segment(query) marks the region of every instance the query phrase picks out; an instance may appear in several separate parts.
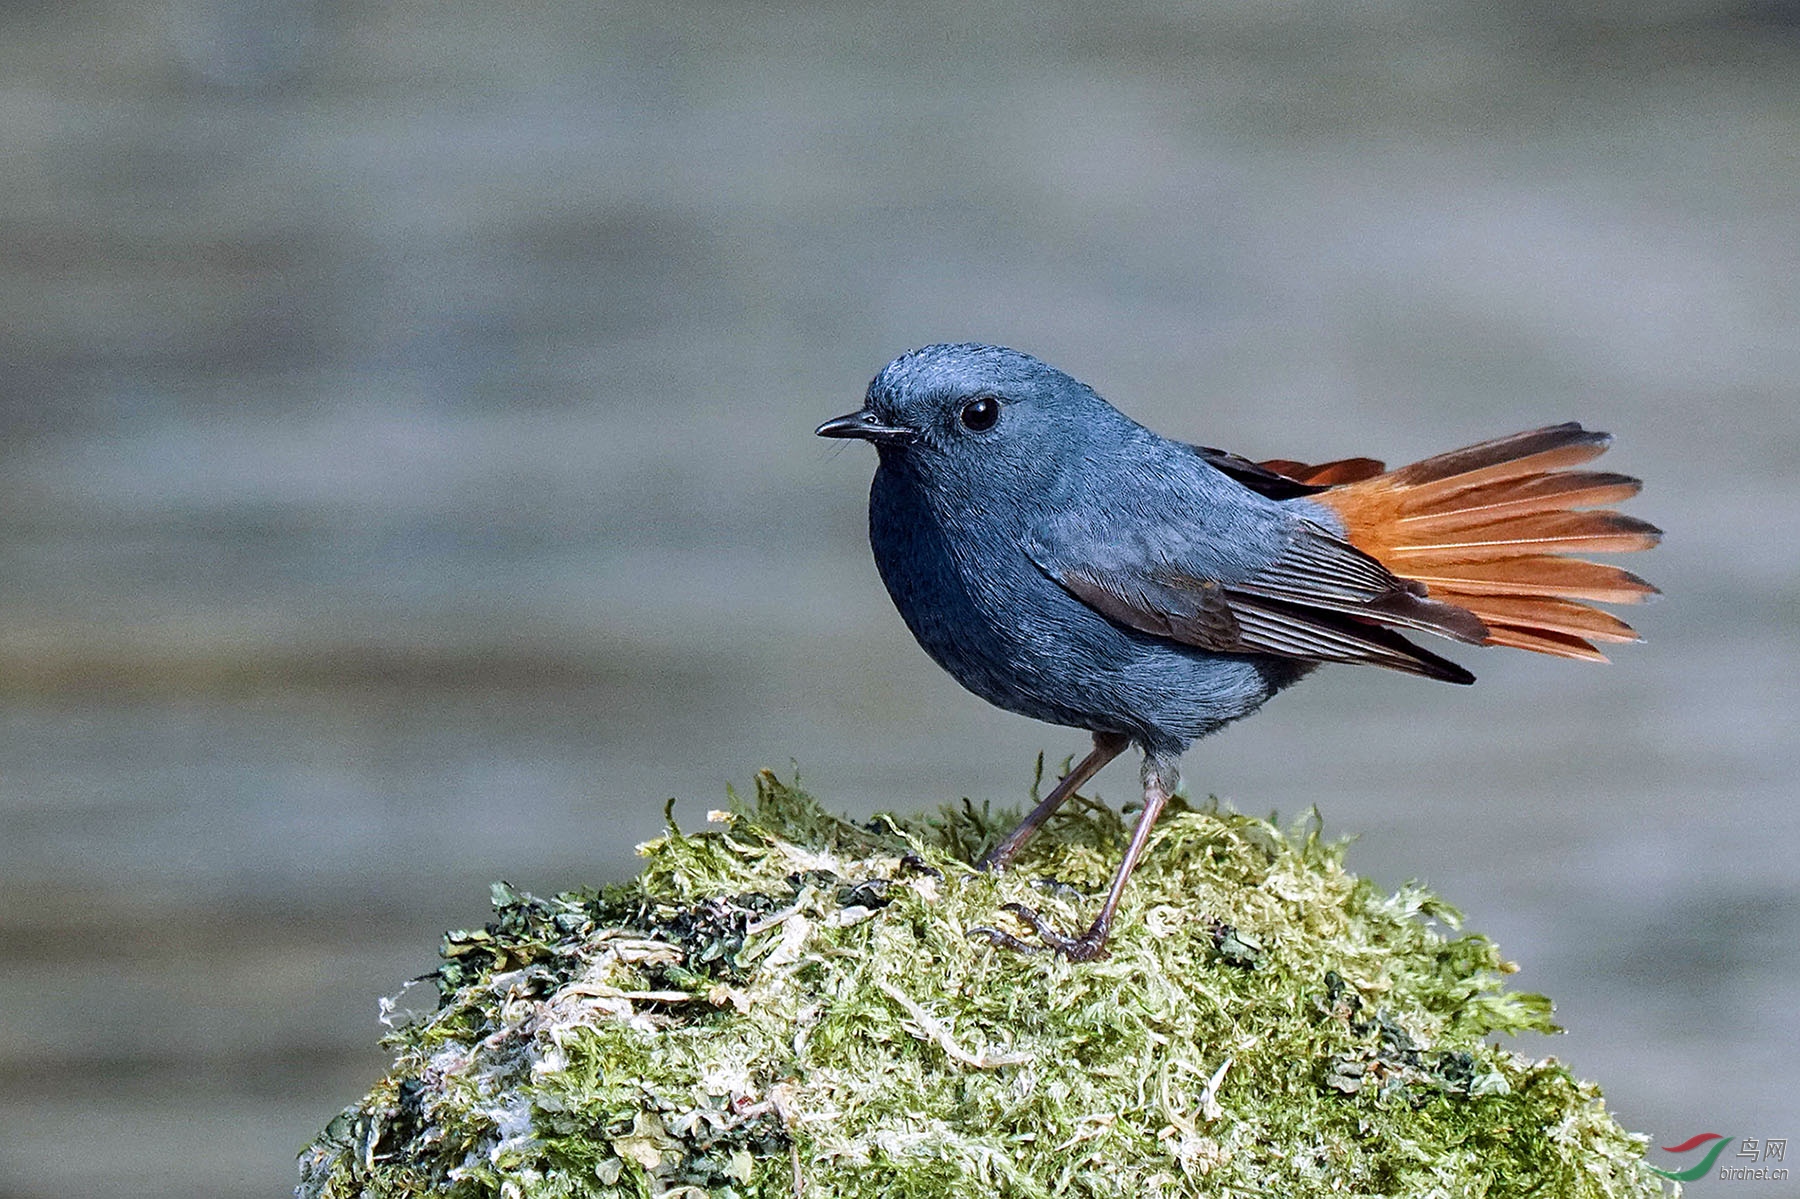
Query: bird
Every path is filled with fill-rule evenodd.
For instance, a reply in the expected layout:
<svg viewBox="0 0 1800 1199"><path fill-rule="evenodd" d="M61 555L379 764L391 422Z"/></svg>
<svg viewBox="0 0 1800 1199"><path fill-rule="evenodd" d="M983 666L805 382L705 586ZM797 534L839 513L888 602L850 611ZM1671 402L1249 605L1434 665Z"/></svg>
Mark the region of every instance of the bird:
<svg viewBox="0 0 1800 1199"><path fill-rule="evenodd" d="M1628 624L1593 603L1638 603L1658 590L1635 573L1569 555L1647 550L1662 537L1656 526L1606 507L1638 494L1639 479L1578 468L1607 449L1612 438L1571 421L1496 438L1390 470L1371 457L1317 463L1248 457L1165 437L1134 421L1085 384L1029 354L997 345L931 344L896 357L870 381L861 408L818 425L817 436L872 442L879 458L869 497L869 538L878 572L903 620L925 652L969 691L1008 711L1092 734L1092 748L978 865L1003 870L1066 799L1130 746L1141 751L1142 805L1099 912L1085 933L1064 935L1026 905L1007 906L1044 944L982 929L1010 948L1051 949L1076 962L1102 957L1130 876L1179 780L1179 760L1193 742L1247 715L1325 663L1366 664L1460 685L1475 681L1468 669L1411 641L1415 633L1581 660L1606 661L1597 645L1642 640Z"/></svg>

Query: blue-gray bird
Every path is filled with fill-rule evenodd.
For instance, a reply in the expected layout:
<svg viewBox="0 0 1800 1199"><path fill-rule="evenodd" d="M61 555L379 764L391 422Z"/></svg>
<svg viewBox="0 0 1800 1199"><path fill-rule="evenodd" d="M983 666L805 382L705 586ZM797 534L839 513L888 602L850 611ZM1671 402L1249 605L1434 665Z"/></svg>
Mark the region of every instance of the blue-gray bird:
<svg viewBox="0 0 1800 1199"><path fill-rule="evenodd" d="M1562 556L1649 549L1661 535L1653 525L1602 507L1637 493L1639 481L1622 475L1570 469L1602 453L1611 438L1569 422L1490 441L1392 470L1364 457L1311 466L1283 459L1260 462L1162 437L1128 418L1079 381L1018 350L979 344L935 345L900 356L872 379L862 409L819 425L817 435L871 441L880 455L870 497L870 541L884 585L922 648L965 687L1002 708L1093 733L1093 749L981 864L1002 869L1066 798L1131 744L1143 751L1143 806L1098 916L1083 935L1062 936L1025 907L1012 908L1049 946L1078 961L1100 956L1129 876L1178 780L1177 760L1194 740L1248 714L1322 663L1367 663L1455 683L1473 682L1470 672L1406 639L1412 631L1587 660L1605 660L1592 643L1639 640L1628 624L1582 601L1637 602L1656 589L1626 570Z"/></svg>

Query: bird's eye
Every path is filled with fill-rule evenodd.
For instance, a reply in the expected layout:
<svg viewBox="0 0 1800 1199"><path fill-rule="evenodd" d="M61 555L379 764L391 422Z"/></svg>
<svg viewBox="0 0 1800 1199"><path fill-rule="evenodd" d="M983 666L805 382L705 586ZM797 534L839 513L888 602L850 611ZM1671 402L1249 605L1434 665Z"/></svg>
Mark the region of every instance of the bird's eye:
<svg viewBox="0 0 1800 1199"><path fill-rule="evenodd" d="M993 397L984 395L975 398L965 403L960 409L959 416L961 423L970 431L981 432L992 428L999 419L1001 406L999 401Z"/></svg>

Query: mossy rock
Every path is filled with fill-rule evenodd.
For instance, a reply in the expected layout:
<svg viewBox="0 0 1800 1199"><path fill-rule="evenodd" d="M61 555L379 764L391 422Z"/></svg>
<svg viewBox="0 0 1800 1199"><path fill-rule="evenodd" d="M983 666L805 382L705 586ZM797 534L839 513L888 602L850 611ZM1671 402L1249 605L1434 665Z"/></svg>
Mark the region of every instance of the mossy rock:
<svg viewBox="0 0 1800 1199"><path fill-rule="evenodd" d="M1605 1110L1597 1087L1487 1041L1491 1033L1550 1029L1548 1000L1502 988L1509 966L1484 936L1457 932L1457 914L1416 885L1385 895L1342 869L1342 846L1321 839L1316 821L1293 828L1210 808L1165 814L1133 879L1106 959L1086 964L995 947L979 928L1024 932L1001 905L1025 902L1069 930L1086 926L1123 839L1117 815L1077 800L1005 876L978 875L968 865L1008 822L967 804L932 817L847 823L765 772L752 802L712 816L708 832L669 834L642 847L646 869L629 885L544 899L496 886L496 922L446 938L435 1010L394 1019L392 1071L302 1154L300 1196L794 1197L1135 1196L1640 1196L1666 1193L1644 1160L1645 1138L1624 1132Z"/></svg>

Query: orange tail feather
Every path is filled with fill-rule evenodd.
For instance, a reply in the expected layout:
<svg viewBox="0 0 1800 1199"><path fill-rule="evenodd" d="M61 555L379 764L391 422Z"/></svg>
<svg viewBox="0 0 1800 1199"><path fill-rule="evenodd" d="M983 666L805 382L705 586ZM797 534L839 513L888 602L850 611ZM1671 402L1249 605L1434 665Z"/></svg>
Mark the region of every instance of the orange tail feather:
<svg viewBox="0 0 1800 1199"><path fill-rule="evenodd" d="M1580 600L1630 604L1657 592L1655 587L1623 569L1562 555L1631 552L1653 547L1661 530L1637 518L1593 506L1621 501L1637 493L1641 483L1624 475L1571 469L1603 453L1611 438L1569 422L1489 441L1383 473L1372 473L1364 459L1284 471L1303 481L1334 484L1311 498L1332 508L1343 521L1350 541L1402 577L1423 582L1432 598L1469 609L1488 626L1487 642L1566 657L1605 661L1593 643L1640 640L1628 624Z"/></svg>

